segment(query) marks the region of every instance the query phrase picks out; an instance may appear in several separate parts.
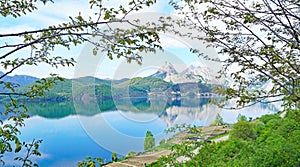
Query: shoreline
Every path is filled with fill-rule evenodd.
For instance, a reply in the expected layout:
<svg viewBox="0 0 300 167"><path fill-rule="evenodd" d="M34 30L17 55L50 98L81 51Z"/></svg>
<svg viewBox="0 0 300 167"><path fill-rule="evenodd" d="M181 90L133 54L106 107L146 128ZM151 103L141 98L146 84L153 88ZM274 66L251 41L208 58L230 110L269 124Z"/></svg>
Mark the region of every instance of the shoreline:
<svg viewBox="0 0 300 167"><path fill-rule="evenodd" d="M200 133L192 133L187 130L182 131L176 134L172 137L166 140L166 142L155 147L150 151L146 152L142 152L141 154L126 158L127 157L123 157L125 158L117 162L111 162L103 165L103 166L108 167L143 167L148 164L150 164L157 161L161 156L165 156L170 154L172 145L179 144L183 142L188 141L192 142L195 141L216 142L220 142L228 139L229 137L229 132L232 128L225 126L203 126L195 128L200 131L198 132ZM185 160L185 157L183 157L177 160L181 161Z"/></svg>

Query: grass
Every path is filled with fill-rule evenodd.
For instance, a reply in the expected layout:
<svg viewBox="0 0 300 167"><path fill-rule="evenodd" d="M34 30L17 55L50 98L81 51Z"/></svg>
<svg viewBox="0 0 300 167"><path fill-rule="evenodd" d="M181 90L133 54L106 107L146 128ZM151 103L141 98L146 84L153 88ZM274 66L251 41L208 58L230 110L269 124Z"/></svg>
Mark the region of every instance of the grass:
<svg viewBox="0 0 300 167"><path fill-rule="evenodd" d="M155 147L150 151L155 152L166 150L170 150L171 148L174 144L175 143L167 142L166 143L159 145L156 147Z"/></svg>
<svg viewBox="0 0 300 167"><path fill-rule="evenodd" d="M209 138L209 140L214 140L225 136L229 135L229 132L225 132L227 133L223 133Z"/></svg>

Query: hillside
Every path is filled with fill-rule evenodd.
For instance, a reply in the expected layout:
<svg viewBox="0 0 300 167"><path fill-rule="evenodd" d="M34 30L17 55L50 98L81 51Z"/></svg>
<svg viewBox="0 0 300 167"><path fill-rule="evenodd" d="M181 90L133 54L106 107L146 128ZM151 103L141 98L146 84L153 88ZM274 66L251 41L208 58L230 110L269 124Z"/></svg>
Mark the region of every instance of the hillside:
<svg viewBox="0 0 300 167"><path fill-rule="evenodd" d="M165 166L171 163L175 166L222 166L226 167L237 166L299 166L300 164L299 158L300 140L300 126L299 122L300 110L287 110L285 116L279 114L271 115L266 115L254 121L240 120L236 123L232 125L232 129L229 133L229 137L226 141L218 142L193 141L193 146L184 143L176 146L177 149L173 150L173 152L166 157L162 157L156 162L148 165L148 166L155 167ZM179 162L179 157L182 156L187 157L188 155L192 155L184 161ZM198 150L192 154L187 154L194 150Z"/></svg>
<svg viewBox="0 0 300 167"><path fill-rule="evenodd" d="M135 78L128 80L127 79L120 81L114 82L106 80L101 80L96 78L88 77L87 78L73 79L66 79L63 81L58 81L50 90L45 92L45 96L40 98L36 98L37 101L69 101L73 99L87 102L95 99L92 98L97 98L97 100L108 100L113 98L136 97L147 97L150 95L162 95L170 97L175 96L186 96L193 97L198 95L203 92L211 92L210 85L206 85L198 83L185 83L175 84L156 78ZM25 92L28 87L28 85L19 90Z"/></svg>
<svg viewBox="0 0 300 167"><path fill-rule="evenodd" d="M211 85L206 83L201 80L194 79L193 82L185 82L181 83L167 82L166 78L183 74L177 72L171 63L167 63L160 68L158 72L148 77L143 78L139 77L130 79L110 80L101 79L89 76L73 79L66 79L63 81L58 81L50 90L45 92L44 97L36 97L34 101L69 101L73 99L86 103L90 102L91 100L104 101L102 100L118 99L128 97L143 97L147 98L149 96L165 96L170 97L187 96L192 97L201 95L201 93L211 93ZM11 76L5 77L7 81L15 82L23 86L18 90L21 92L25 92L38 78L29 76L17 75L15 76ZM182 72L191 74L191 69L188 69Z"/></svg>
<svg viewBox="0 0 300 167"><path fill-rule="evenodd" d="M15 75L13 76L6 76L1 79L4 83L10 82L18 85L18 87L22 87L32 84L36 81L40 79L38 78L26 75ZM8 90L3 87L5 86L0 84L0 91L3 92L8 92ZM0 71L0 76L4 75L4 73Z"/></svg>
<svg viewBox="0 0 300 167"><path fill-rule="evenodd" d="M119 88L132 87L133 89L144 90L149 92L152 91L164 91L169 88L172 84L161 79L157 78L143 78L137 77L139 78L134 78L118 84L113 85L114 88Z"/></svg>
<svg viewBox="0 0 300 167"><path fill-rule="evenodd" d="M134 78L130 80L126 79L113 81L107 80L103 80L91 77L84 77L86 78L72 79L66 79L63 81L58 81L50 90L45 92L45 97L40 98L40 100L60 101L65 100L71 100L73 97L75 100L86 101L94 100L91 98L95 97L99 100L105 100L112 99L112 97L118 98L131 97L147 97L147 92L160 90L163 91L170 87L172 85L160 79L142 78ZM29 88L26 86L22 88L19 90L22 92ZM77 87L71 87L75 85Z"/></svg>

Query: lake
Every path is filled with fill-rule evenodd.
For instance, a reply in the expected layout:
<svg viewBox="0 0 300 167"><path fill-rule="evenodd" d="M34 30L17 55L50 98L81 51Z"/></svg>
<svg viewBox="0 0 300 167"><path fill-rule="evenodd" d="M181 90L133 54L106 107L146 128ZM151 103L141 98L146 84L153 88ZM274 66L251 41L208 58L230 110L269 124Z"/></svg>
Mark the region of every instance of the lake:
<svg viewBox="0 0 300 167"><path fill-rule="evenodd" d="M37 158L32 158L41 166L57 167L60 166L76 166L78 162L83 160L85 156L100 157L106 162L111 161L111 153L115 151L121 157L132 151L139 152L143 152L143 142L147 130L149 130L154 134L156 143L163 139L172 136L164 133L166 129L175 125L185 123L200 126L207 126L213 121L218 113L223 117L224 122L231 123L236 122L237 115L241 114L254 119L265 114L272 114L279 110L273 105L257 104L249 108L241 110L227 110L221 109L210 103L208 98L186 98L169 100L155 99L146 99L142 98L132 99L122 99L124 100L114 101L109 100L97 103L91 102L87 104L76 102L59 102L37 103L28 103L27 106L31 113L31 117L25 121L26 127L21 129L22 133L21 138L26 141L30 141L33 139L43 139L40 149L42 156ZM12 165L16 162L11 162L11 156L6 161L6 165Z"/></svg>

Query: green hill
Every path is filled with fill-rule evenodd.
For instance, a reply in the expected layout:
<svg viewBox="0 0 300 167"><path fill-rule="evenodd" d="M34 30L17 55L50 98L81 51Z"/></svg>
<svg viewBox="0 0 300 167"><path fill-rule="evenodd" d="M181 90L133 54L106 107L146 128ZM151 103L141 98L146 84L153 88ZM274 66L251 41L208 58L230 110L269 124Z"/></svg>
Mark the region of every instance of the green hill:
<svg viewBox="0 0 300 167"><path fill-rule="evenodd" d="M188 96L191 94L196 95L195 93L207 92L211 92L211 88L207 85L196 83L190 83L174 84L163 80L158 78L141 78L141 77L129 79L115 80L105 80L92 77L81 77L83 78L71 79L66 79L63 81L57 81L54 85L50 90L45 92L44 97L36 97L35 101L69 101L73 99L87 102L93 100L101 101L102 100L108 100L113 98L115 99L131 97L148 97L148 95L154 96L159 95L164 95L172 97L172 92L178 92L182 93L178 96ZM30 86L26 86L20 89L21 92L25 92Z"/></svg>
<svg viewBox="0 0 300 167"><path fill-rule="evenodd" d="M150 91L158 91L156 90L164 91L168 89L168 88L172 86L172 84L161 79L155 78L145 78L137 77L139 78L134 78L118 84L115 84L114 87L117 88L127 87L129 86L133 88L133 89L144 90L149 92Z"/></svg>

